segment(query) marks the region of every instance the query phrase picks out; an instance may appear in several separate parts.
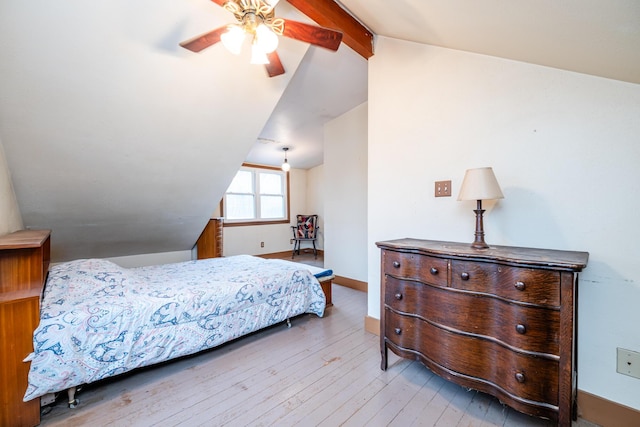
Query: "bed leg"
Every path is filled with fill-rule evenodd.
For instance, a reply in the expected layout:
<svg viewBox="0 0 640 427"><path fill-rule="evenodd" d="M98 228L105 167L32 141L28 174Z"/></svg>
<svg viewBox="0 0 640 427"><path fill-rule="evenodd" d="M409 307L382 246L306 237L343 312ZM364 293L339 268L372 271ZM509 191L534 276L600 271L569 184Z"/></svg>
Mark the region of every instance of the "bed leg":
<svg viewBox="0 0 640 427"><path fill-rule="evenodd" d="M287 325L287 327L289 328L293 327L292 326L291 322L289 318L286 319Z"/></svg>
<svg viewBox="0 0 640 427"><path fill-rule="evenodd" d="M76 388L77 387L72 387L67 390L68 398L68 407L71 409L75 408L80 404L79 400L75 398Z"/></svg>

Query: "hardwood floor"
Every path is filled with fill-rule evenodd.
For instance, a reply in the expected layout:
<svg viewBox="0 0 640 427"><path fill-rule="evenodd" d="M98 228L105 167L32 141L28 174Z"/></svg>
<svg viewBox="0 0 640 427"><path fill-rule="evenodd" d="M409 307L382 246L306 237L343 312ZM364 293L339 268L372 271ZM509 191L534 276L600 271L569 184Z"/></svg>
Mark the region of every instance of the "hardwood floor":
<svg viewBox="0 0 640 427"><path fill-rule="evenodd" d="M302 248L299 255L296 253L292 259L291 252L282 252L273 254L257 255L265 258L269 258L284 259L284 260L312 265L318 267L324 267L324 260L322 251L318 251L317 256L314 256L313 249L307 248Z"/></svg>
<svg viewBox="0 0 640 427"><path fill-rule="evenodd" d="M85 387L78 395L81 402L77 409L68 409L63 395L50 412L42 417L42 426L222 426L294 426L542 426L553 425L548 421L530 417L507 408L488 395L465 389L443 380L418 363L399 358L391 353L387 372L380 370L379 337L364 331L363 323L367 308L366 293L335 285L333 289L334 306L327 309L323 318L312 315L303 315L293 319L291 329L284 323L258 332L210 351ZM575 426L591 426L581 419Z"/></svg>
<svg viewBox="0 0 640 427"><path fill-rule="evenodd" d="M324 261L323 254L321 251L317 254L317 258L313 253L313 250L304 248L300 252L300 254L295 254L293 259L289 256L284 259L286 259L294 262L303 263L320 267L324 267Z"/></svg>

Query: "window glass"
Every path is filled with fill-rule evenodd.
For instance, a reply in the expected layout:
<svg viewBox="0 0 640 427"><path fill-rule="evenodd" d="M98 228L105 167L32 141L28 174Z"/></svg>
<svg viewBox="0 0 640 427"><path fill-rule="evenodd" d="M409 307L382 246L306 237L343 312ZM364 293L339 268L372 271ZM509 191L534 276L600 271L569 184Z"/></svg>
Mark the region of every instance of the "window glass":
<svg viewBox="0 0 640 427"><path fill-rule="evenodd" d="M276 168L243 165L234 178L224 196L222 209L225 220L224 225L249 225L265 223L289 223L288 186L289 174Z"/></svg>
<svg viewBox="0 0 640 427"><path fill-rule="evenodd" d="M276 194L283 195L283 179L282 175L273 173L260 173L260 194Z"/></svg>
<svg viewBox="0 0 640 427"><path fill-rule="evenodd" d="M266 219L270 219L283 218L284 214L283 196L271 196L263 195L259 198L261 199L260 205L261 209L261 218Z"/></svg>
<svg viewBox="0 0 640 427"><path fill-rule="evenodd" d="M253 174L249 171L241 170L237 172L237 173L227 191L227 193L253 193Z"/></svg>
<svg viewBox="0 0 640 427"><path fill-rule="evenodd" d="M254 195L244 195L228 194L226 198L226 213L225 218L230 220L249 219L255 219L255 210Z"/></svg>

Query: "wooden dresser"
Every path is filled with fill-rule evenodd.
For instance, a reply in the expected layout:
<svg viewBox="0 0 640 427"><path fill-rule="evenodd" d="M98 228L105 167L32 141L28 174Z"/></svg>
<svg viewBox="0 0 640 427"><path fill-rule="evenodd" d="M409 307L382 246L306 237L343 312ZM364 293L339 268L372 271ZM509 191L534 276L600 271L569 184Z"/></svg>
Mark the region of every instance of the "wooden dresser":
<svg viewBox="0 0 640 427"><path fill-rule="evenodd" d="M40 424L40 399L34 399L28 402L22 401L26 389L29 364L22 360L33 351L33 332L39 323L40 311L40 301L50 261L50 231L41 231L23 230L0 237L0 426L34 426Z"/></svg>
<svg viewBox="0 0 640 427"><path fill-rule="evenodd" d="M197 248L197 259L202 259L222 257L223 253L223 218L211 218L198 239L196 244Z"/></svg>
<svg viewBox="0 0 640 427"><path fill-rule="evenodd" d="M588 253L579 252L495 246L485 250L473 250L469 244L411 239L377 242L382 251L381 310L381 369L387 370L387 349L402 357L418 360L437 374L455 383L491 394L518 411L554 420L561 426L570 426L576 410L577 366L577 295L578 273L587 265Z"/></svg>

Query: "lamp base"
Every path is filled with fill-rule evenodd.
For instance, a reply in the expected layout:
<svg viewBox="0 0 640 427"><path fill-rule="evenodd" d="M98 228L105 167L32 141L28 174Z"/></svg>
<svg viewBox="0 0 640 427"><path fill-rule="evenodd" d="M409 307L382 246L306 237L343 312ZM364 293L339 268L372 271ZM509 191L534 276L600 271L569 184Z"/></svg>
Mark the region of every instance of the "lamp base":
<svg viewBox="0 0 640 427"><path fill-rule="evenodd" d="M477 200L477 209L474 211L476 215L476 222L475 239L473 243L471 244L471 248L476 249L486 249L490 246L484 241L483 220L483 213L486 211L482 209L482 204L481 200Z"/></svg>
<svg viewBox="0 0 640 427"><path fill-rule="evenodd" d="M488 249L489 247L488 243L487 245L483 240L476 240L471 244L471 248L476 249Z"/></svg>

